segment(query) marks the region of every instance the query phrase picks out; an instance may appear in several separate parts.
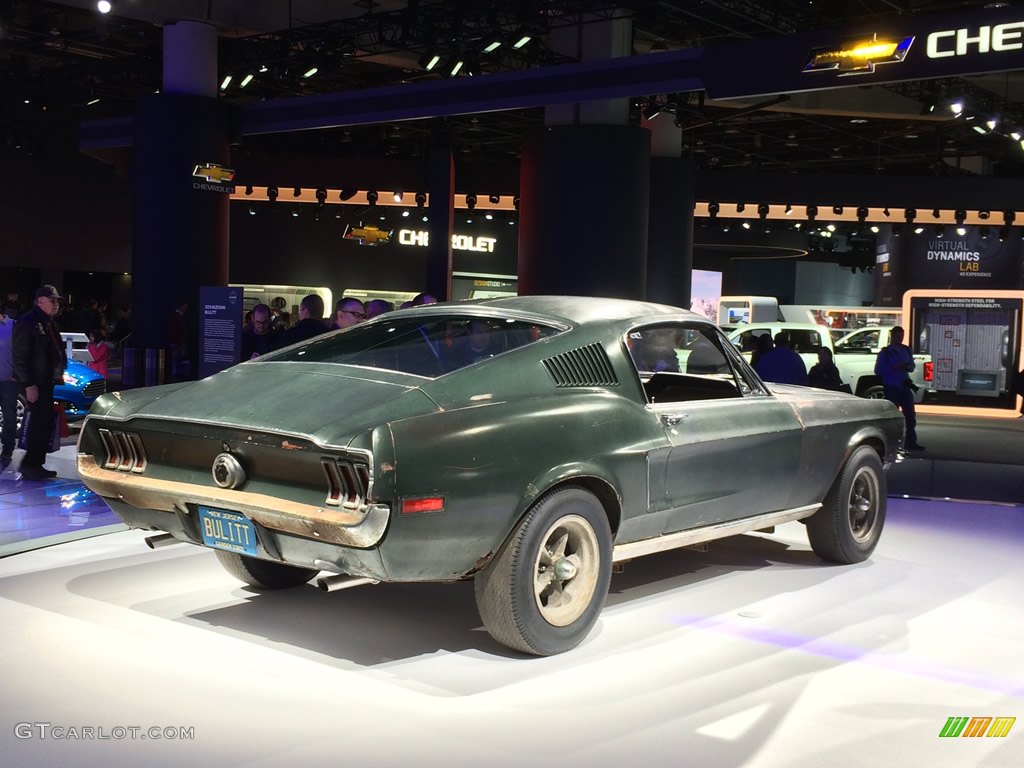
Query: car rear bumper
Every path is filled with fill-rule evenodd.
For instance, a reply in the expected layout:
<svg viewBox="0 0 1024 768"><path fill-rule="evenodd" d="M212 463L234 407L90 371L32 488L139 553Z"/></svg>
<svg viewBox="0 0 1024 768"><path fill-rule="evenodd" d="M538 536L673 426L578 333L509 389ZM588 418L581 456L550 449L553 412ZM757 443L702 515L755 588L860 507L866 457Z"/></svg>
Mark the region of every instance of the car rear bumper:
<svg viewBox="0 0 1024 768"><path fill-rule="evenodd" d="M78 471L85 485L101 497L115 500L136 508L190 515L194 506L203 505L226 509L241 513L267 530L301 537L324 543L356 548L369 548L379 543L387 528L390 517L390 508L382 504L368 504L356 509L338 509L296 502L267 495L148 477L144 475L101 468L91 454L79 453L77 461Z"/></svg>

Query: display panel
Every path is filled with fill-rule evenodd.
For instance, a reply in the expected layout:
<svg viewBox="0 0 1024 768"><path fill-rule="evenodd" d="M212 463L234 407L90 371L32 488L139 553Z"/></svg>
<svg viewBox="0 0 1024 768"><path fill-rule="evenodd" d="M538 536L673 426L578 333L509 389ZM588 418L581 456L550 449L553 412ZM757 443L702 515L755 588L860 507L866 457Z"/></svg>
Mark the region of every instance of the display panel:
<svg viewBox="0 0 1024 768"><path fill-rule="evenodd" d="M1013 384L1022 364L1021 338L1024 331L1024 291L938 291L916 290L907 292L904 298L904 313L909 319L907 341L915 353L931 355L934 373L931 388L922 407L923 411L993 415L1014 417L1018 415L1019 399L1013 391Z"/></svg>

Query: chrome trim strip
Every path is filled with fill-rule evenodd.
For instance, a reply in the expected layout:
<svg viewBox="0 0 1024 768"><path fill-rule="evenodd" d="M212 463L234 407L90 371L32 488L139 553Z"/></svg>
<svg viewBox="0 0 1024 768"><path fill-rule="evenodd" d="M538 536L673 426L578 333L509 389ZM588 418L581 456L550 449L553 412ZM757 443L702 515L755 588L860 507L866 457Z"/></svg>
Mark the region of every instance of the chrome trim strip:
<svg viewBox="0 0 1024 768"><path fill-rule="evenodd" d="M784 523L809 517L820 508L822 504L815 504L765 515L735 520L627 543L616 545L613 549L613 562L620 562L646 555L767 528Z"/></svg>
<svg viewBox="0 0 1024 768"><path fill-rule="evenodd" d="M322 508L318 506L285 500L263 494L216 488L189 483L157 479L100 468L91 454L79 453L77 459L78 472L86 486L102 497L118 499L134 507L169 512L186 509L186 504L204 504L240 512L268 529L344 546L367 548L376 545L383 536L390 518L390 508L382 504L370 504L360 511Z"/></svg>

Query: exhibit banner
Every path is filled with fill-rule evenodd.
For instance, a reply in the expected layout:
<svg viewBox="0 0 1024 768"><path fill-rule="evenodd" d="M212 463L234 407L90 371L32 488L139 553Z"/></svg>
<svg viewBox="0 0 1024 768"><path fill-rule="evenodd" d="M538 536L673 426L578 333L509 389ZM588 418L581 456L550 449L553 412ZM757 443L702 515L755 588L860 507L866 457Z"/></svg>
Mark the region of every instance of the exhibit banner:
<svg viewBox="0 0 1024 768"><path fill-rule="evenodd" d="M894 243L899 243L896 258L901 261L900 271L904 288L936 288L973 290L1018 288L1021 283L1020 265L1021 243L1020 231L1013 228L1000 237L997 227L966 227L962 236L949 226L943 230L928 225L921 234L892 239Z"/></svg>
<svg viewBox="0 0 1024 768"><path fill-rule="evenodd" d="M1016 397L1012 390L1015 375L1021 366L1021 337L1024 312L1024 292L908 291L909 325L907 341L914 353L930 355L933 368L933 378L926 404L1016 411Z"/></svg>
<svg viewBox="0 0 1024 768"><path fill-rule="evenodd" d="M242 287L202 286L200 290L200 333L199 378L206 378L237 363L240 356L243 292Z"/></svg>

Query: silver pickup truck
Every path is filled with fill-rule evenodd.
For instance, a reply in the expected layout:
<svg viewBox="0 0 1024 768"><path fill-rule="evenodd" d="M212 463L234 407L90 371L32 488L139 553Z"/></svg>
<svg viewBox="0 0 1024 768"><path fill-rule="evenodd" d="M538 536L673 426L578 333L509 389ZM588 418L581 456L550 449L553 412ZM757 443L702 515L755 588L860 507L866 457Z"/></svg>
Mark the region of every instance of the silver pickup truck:
<svg viewBox="0 0 1024 768"><path fill-rule="evenodd" d="M883 398L883 389L880 378L873 372L877 354L888 342L888 328L877 326L861 328L845 336L834 344L828 328L822 325L807 323L775 322L771 323L751 323L738 326L727 332L730 340L749 358L755 337L765 334L774 337L780 331L788 331L792 348L801 355L808 369L818 362L817 350L824 346L833 351L835 362L843 382L849 384L854 394L869 398ZM929 354L914 354L915 369L909 376L917 387L914 396L916 402L920 403L932 380L932 360Z"/></svg>

